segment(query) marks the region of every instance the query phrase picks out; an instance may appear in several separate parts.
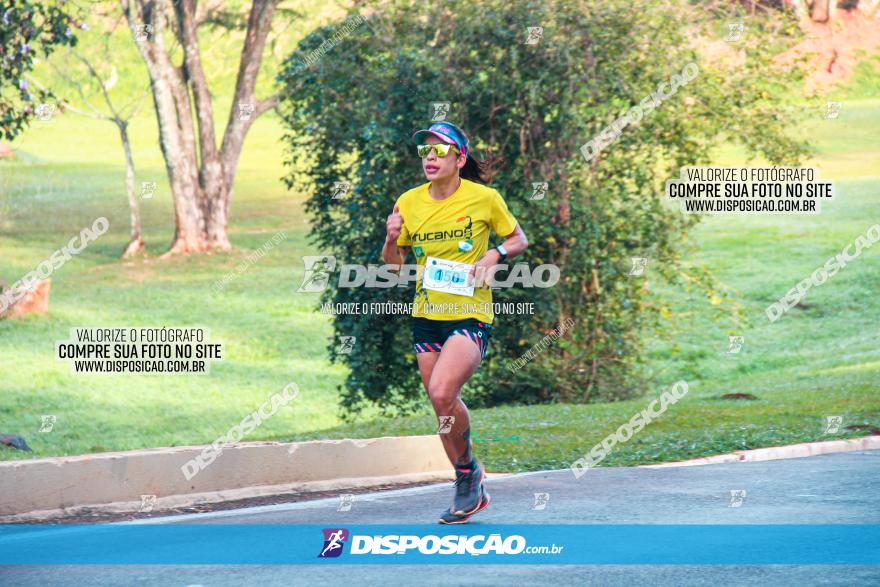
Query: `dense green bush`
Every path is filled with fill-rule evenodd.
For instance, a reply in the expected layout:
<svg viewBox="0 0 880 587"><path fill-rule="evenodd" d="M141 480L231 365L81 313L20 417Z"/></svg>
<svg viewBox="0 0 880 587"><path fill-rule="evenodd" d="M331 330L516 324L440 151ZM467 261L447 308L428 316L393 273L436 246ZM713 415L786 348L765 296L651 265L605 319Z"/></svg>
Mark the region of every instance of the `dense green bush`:
<svg viewBox="0 0 880 587"><path fill-rule="evenodd" d="M719 34L719 23L696 24L686 4L672 8L641 0L608 0L595 9L577 3L492 1L454 5L390 2L360 7L367 22L337 42L315 63L305 59L337 31L340 24L315 31L303 41L278 78L288 91L283 105L291 169L287 184L315 190L307 205L313 226L312 237L323 253L336 255L340 263L380 263L386 218L399 194L425 181L414 149L408 142L411 131L427 126L430 102L451 101L450 119L469 132L475 153L496 160L493 185L504 196L532 243L524 258L532 266L553 262L562 268L561 283L550 289L496 290L495 301L533 301L535 315L497 316L491 350L471 385L468 405L493 405L508 402L579 401L628 397L639 387L633 367L639 361L640 333L652 324L662 306L647 295L644 279L630 277L631 257L649 257L651 274L675 281L682 270L679 248L692 221L662 202L662 186L681 166L708 163L712 146L729 136L778 163L796 161L802 148L785 136L786 116L768 93L779 80L754 46L745 66L703 61L692 46L697 37ZM342 400L347 411L374 401L389 413L406 410L423 400L406 317L337 315L331 353L352 368ZM699 74L588 162L580 147L691 63L697 63ZM322 299L335 302L411 301L412 289L329 289ZM514 375L506 367L568 318L576 326ZM354 352L336 356L339 336L357 336ZM332 199L333 184L348 180L353 186L348 198ZM546 198L531 200L533 182L549 182ZM527 27L543 26L540 42L526 45ZM715 296L710 278L700 278L707 296Z"/></svg>
<svg viewBox="0 0 880 587"><path fill-rule="evenodd" d="M32 87L27 77L39 57L47 57L59 45L75 46L77 29L82 26L77 21L73 13L79 11L62 0L45 0L38 2L23 0L6 0L0 4L0 139L13 139L23 130L41 103L55 96L48 90Z"/></svg>

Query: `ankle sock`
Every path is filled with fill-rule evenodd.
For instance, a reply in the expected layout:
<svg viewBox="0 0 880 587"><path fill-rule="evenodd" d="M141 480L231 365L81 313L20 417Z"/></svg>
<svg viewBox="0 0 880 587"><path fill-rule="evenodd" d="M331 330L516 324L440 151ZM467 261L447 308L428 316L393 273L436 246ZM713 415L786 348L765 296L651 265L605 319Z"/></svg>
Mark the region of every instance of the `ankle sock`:
<svg viewBox="0 0 880 587"><path fill-rule="evenodd" d="M473 471L476 467L476 462L475 458L472 458L471 462L466 464L455 465L455 468L457 471L469 473Z"/></svg>

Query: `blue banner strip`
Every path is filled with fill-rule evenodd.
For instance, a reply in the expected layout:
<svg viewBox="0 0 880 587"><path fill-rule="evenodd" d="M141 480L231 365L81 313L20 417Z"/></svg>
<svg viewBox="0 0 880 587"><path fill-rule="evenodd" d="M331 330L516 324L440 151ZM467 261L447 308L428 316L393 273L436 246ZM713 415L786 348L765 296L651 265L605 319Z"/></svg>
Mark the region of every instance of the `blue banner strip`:
<svg viewBox="0 0 880 587"><path fill-rule="evenodd" d="M473 524L465 526L419 525L316 525L198 524L18 525L0 525L0 564L52 565L57 564L689 564L880 564L880 525L503 525Z"/></svg>

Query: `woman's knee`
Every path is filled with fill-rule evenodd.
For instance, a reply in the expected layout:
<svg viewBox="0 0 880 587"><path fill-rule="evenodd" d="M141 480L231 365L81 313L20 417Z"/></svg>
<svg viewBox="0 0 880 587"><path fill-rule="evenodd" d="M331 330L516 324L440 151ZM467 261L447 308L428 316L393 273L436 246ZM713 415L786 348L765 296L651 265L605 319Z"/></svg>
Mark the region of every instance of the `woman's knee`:
<svg viewBox="0 0 880 587"><path fill-rule="evenodd" d="M428 394L435 409L438 413L450 413L458 398L459 389L455 386L451 385L446 382L432 380L428 386Z"/></svg>

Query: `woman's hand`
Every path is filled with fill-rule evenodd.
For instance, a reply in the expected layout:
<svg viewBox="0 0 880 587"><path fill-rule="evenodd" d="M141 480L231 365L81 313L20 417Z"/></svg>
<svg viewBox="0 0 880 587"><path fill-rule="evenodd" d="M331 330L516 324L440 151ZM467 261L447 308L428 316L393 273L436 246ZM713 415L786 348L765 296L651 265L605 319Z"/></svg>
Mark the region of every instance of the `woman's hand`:
<svg viewBox="0 0 880 587"><path fill-rule="evenodd" d="M388 217L386 223L386 242L396 242L401 232L403 224L403 220L402 216L399 212L399 206L395 205L392 212Z"/></svg>
<svg viewBox="0 0 880 587"><path fill-rule="evenodd" d="M490 271L492 267L496 266L500 260L501 256L500 252L495 247L485 254L475 263L470 272L469 276L471 280L476 277L477 281L474 285L478 287L489 286L486 277L492 275Z"/></svg>

